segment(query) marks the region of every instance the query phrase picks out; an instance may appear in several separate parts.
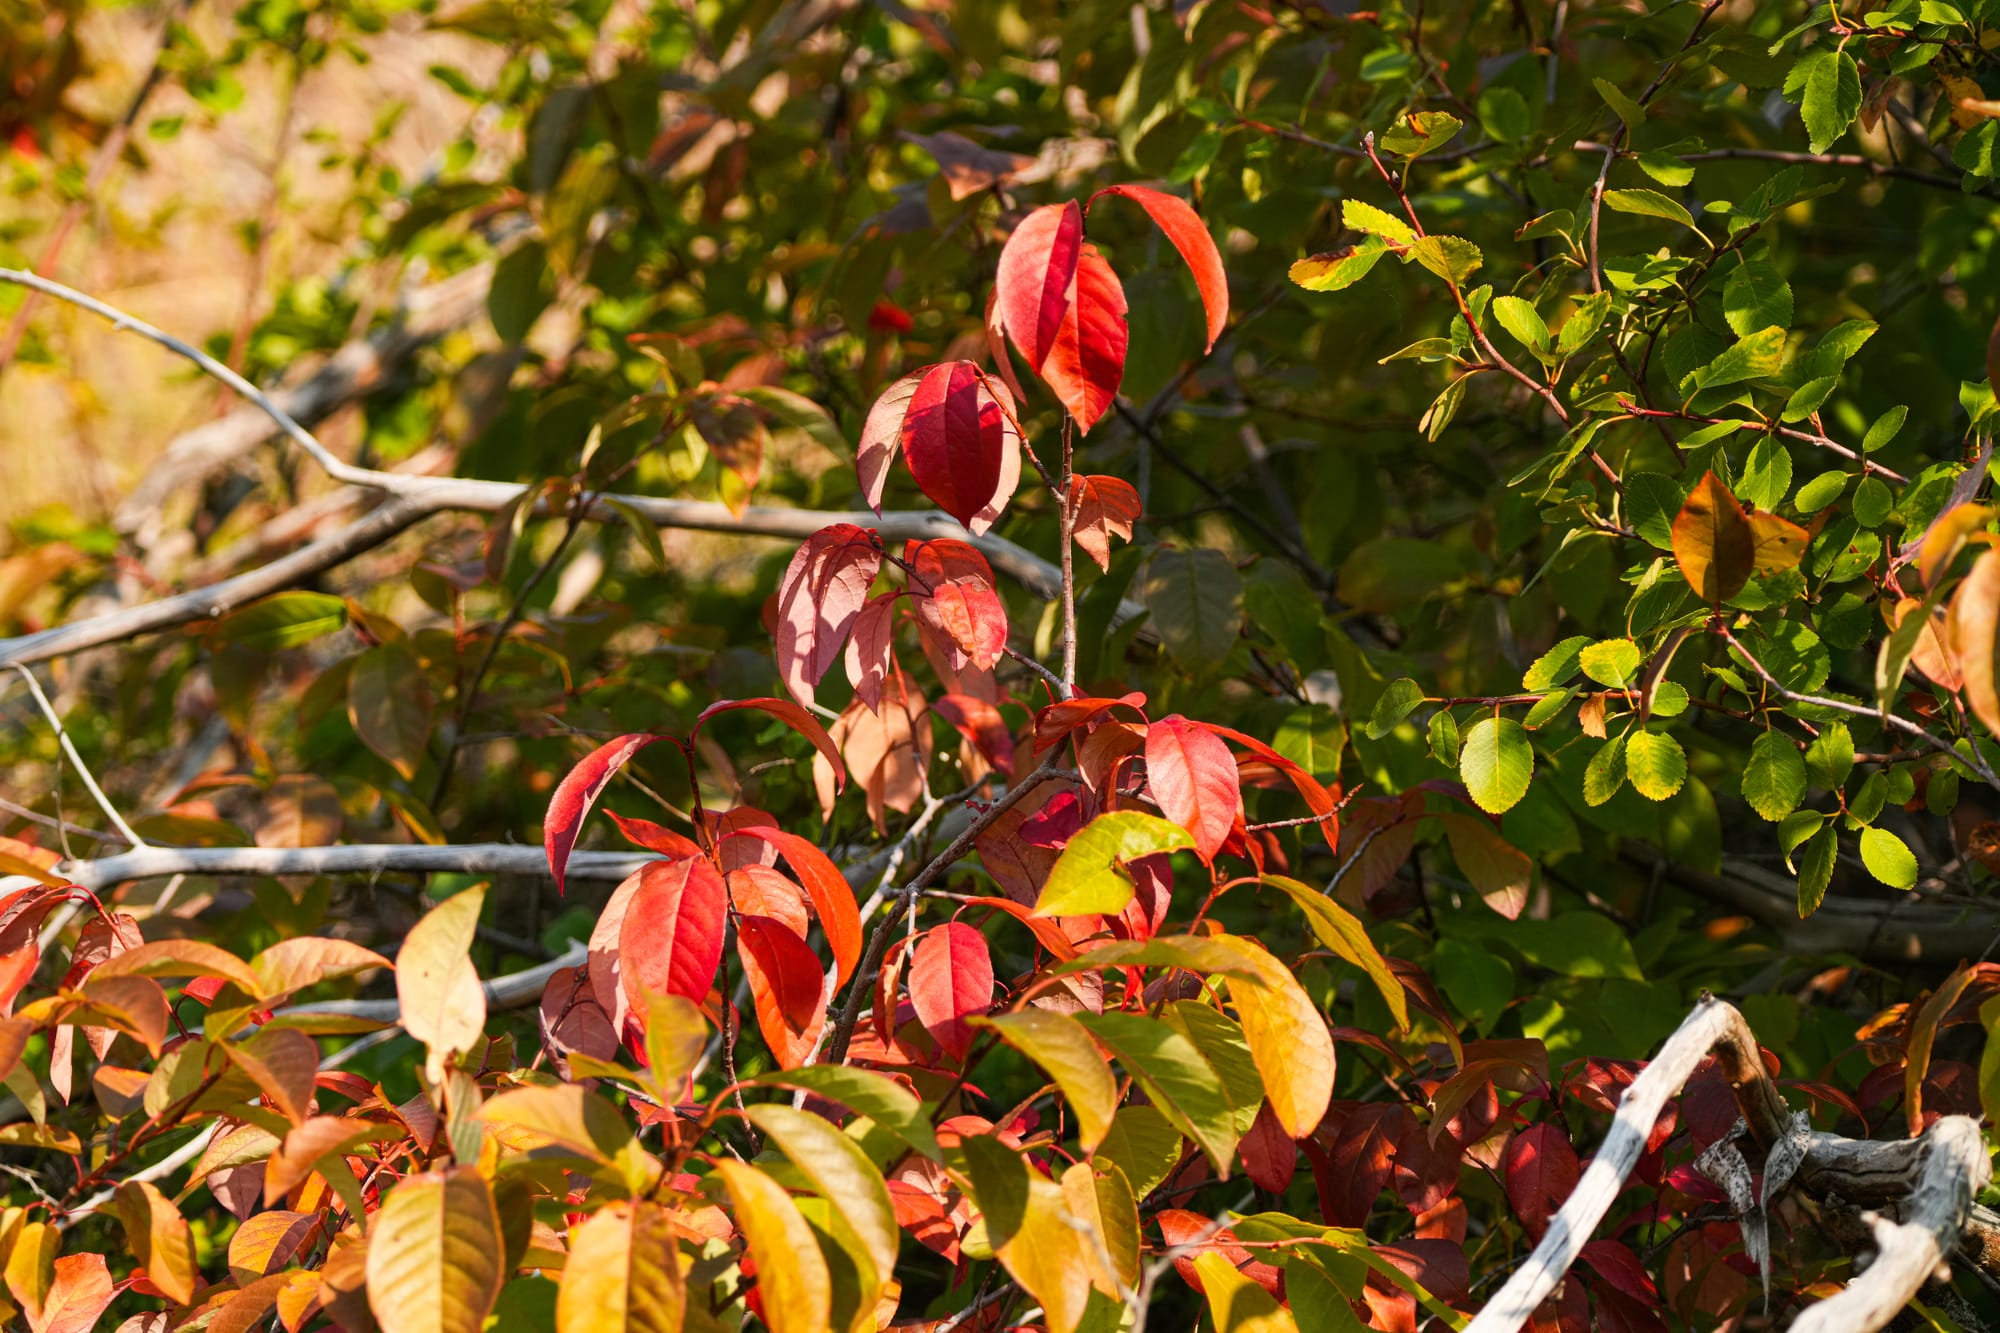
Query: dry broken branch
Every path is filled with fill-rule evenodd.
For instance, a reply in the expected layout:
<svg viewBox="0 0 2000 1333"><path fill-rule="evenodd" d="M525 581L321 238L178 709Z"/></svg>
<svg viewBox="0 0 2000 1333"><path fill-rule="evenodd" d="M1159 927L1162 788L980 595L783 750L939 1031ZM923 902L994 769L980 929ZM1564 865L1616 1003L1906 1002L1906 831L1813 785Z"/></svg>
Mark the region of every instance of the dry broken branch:
<svg viewBox="0 0 2000 1333"><path fill-rule="evenodd" d="M1622 1187L1663 1107L1711 1052L1734 1092L1747 1134L1767 1155L1782 1143L1797 1155L1789 1175L1809 1193L1853 1205L1901 1208L1900 1223L1867 1214L1878 1255L1841 1295L1807 1308L1793 1327L1806 1333L1871 1333L1892 1318L1957 1248L1974 1197L1990 1178L1990 1165L1977 1123L1966 1116L1943 1116L1915 1140L1877 1142L1800 1129L1765 1068L1754 1034L1735 1006L1705 995L1623 1095L1604 1143L1530 1257L1472 1322L1466 1333L1515 1333L1561 1282ZM1776 1153L1767 1158L1767 1173L1786 1175Z"/></svg>

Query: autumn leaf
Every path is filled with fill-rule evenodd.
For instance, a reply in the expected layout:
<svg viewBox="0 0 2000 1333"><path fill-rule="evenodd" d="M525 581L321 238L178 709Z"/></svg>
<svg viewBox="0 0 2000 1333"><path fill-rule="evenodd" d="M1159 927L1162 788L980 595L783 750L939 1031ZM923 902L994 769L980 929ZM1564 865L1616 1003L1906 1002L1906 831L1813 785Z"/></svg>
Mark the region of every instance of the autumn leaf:
<svg viewBox="0 0 2000 1333"><path fill-rule="evenodd" d="M1717 608L1741 590L1756 566L1756 536L1743 508L1729 490L1712 471L1705 474L1687 498L1672 524L1673 551L1682 573L1698 597Z"/></svg>

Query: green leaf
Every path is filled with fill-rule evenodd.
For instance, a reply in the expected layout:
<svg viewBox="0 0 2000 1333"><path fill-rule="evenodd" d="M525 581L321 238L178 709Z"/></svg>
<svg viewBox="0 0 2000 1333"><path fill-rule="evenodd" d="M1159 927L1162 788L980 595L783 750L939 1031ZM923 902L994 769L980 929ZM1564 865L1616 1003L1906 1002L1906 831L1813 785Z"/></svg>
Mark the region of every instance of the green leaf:
<svg viewBox="0 0 2000 1333"><path fill-rule="evenodd" d="M1556 352L1565 357L1572 355L1588 343L1601 328L1610 310L1612 298L1610 292L1599 292L1583 299L1562 327L1557 339Z"/></svg>
<svg viewBox="0 0 2000 1333"><path fill-rule="evenodd" d="M1427 728L1427 747L1431 755L1449 768L1457 768L1460 745L1460 737L1456 721L1449 709L1440 708L1432 715Z"/></svg>
<svg viewBox="0 0 2000 1333"><path fill-rule="evenodd" d="M807 1177L855 1235L861 1251L874 1268L872 1289L865 1288L860 1304L870 1310L893 1273L901 1238L893 1206L881 1173L859 1144L823 1117L779 1103L757 1103L746 1108L745 1115Z"/></svg>
<svg viewBox="0 0 2000 1333"><path fill-rule="evenodd" d="M1107 1160L1120 1168L1131 1183L1135 1197L1143 1198L1161 1183L1178 1163L1182 1148L1182 1135L1162 1112L1153 1106L1134 1103L1119 1108L1103 1141L1092 1155L1094 1161Z"/></svg>
<svg viewBox="0 0 2000 1333"><path fill-rule="evenodd" d="M1805 761L1790 738L1775 730L1762 733L1753 743L1741 780L1741 789L1746 802L1764 819L1777 822L1795 810L1806 792L1808 779Z"/></svg>
<svg viewBox="0 0 2000 1333"><path fill-rule="evenodd" d="M1823 901L1835 867L1838 841L1834 830L1829 824L1808 840L1798 858L1800 863L1797 877L1799 914L1802 919L1811 915Z"/></svg>
<svg viewBox="0 0 2000 1333"><path fill-rule="evenodd" d="M1639 646L1632 639L1614 639L1597 642L1583 649L1580 655L1580 664L1585 674L1596 682L1615 689L1632 688L1643 659Z"/></svg>
<svg viewBox="0 0 2000 1333"><path fill-rule="evenodd" d="M1414 679L1403 677L1392 682L1379 696L1366 729L1370 739L1381 739L1394 731L1425 698L1422 688Z"/></svg>
<svg viewBox="0 0 2000 1333"><path fill-rule="evenodd" d="M1603 978L1644 979L1628 932L1617 920L1593 911L1568 911L1547 920L1520 919L1505 927L1496 935L1534 965L1559 974L1581 978Z"/></svg>
<svg viewBox="0 0 2000 1333"><path fill-rule="evenodd" d="M930 1120L917 1096L886 1074L853 1066L819 1064L766 1074L748 1081L754 1084L782 1086L802 1090L841 1104L871 1120L931 1161L942 1160Z"/></svg>
<svg viewBox="0 0 2000 1333"><path fill-rule="evenodd" d="M1891 443L1900 431L1908 415L1908 407L1903 404L1896 404L1884 411L1869 427L1862 441L1862 452L1873 452Z"/></svg>
<svg viewBox="0 0 2000 1333"><path fill-rule="evenodd" d="M1781 367L1786 335L1785 329L1774 325L1761 331L1745 336L1717 357L1697 374L1697 382L1702 389L1710 389L1774 375Z"/></svg>
<svg viewBox="0 0 2000 1333"><path fill-rule="evenodd" d="M1636 131L1645 119L1646 109L1609 79L1598 77L1592 79L1592 85L1607 104L1619 118L1628 132Z"/></svg>
<svg viewBox="0 0 2000 1333"><path fill-rule="evenodd" d="M1637 188L1604 191L1603 203L1615 211L1628 214L1657 217L1695 229L1694 218L1685 207L1665 194L1650 189Z"/></svg>
<svg viewBox="0 0 2000 1333"><path fill-rule="evenodd" d="M1241 624L1243 592L1241 577L1230 559L1221 550L1158 551L1148 563L1141 593L1152 623L1168 653L1185 668L1209 672L1219 667L1237 641Z"/></svg>
<svg viewBox="0 0 2000 1333"><path fill-rule="evenodd" d="M1380 238L1371 236L1360 245L1341 250L1321 253L1297 261L1290 266L1287 274L1295 284L1307 290L1318 292L1329 292L1342 290L1355 284L1368 274L1389 248Z"/></svg>
<svg viewBox="0 0 2000 1333"><path fill-rule="evenodd" d="M1687 762L1685 752L1677 739L1663 733L1636 730L1628 739L1626 753L1627 776L1639 794L1656 801L1666 801L1680 790L1687 777Z"/></svg>
<svg viewBox="0 0 2000 1333"><path fill-rule="evenodd" d="M1507 295L1494 298L1490 308L1494 317L1513 339L1532 352L1547 350L1550 338L1548 327L1542 316L1530 302L1515 296Z"/></svg>
<svg viewBox="0 0 2000 1333"><path fill-rule="evenodd" d="M427 752L432 713L431 696L427 682L408 643L399 641L370 648L356 659L348 677L348 715L356 736L373 752L389 764L406 780L413 779Z"/></svg>
<svg viewBox="0 0 2000 1333"><path fill-rule="evenodd" d="M1863 95L1856 61L1844 51L1821 46L1803 55L1787 77L1784 88L1786 96L1799 102L1812 153L1823 153L1843 134L1859 112Z"/></svg>
<svg viewBox="0 0 2000 1333"><path fill-rule="evenodd" d="M1460 757L1460 774L1475 802L1489 813L1502 813L1517 803L1526 792L1533 774L1534 756L1530 739L1519 723L1510 719L1488 717L1475 724L1466 735Z"/></svg>
<svg viewBox="0 0 2000 1333"><path fill-rule="evenodd" d="M1481 250L1471 242L1459 237L1443 235L1428 235L1417 239L1409 245L1409 255L1430 271L1457 287L1461 287L1483 264Z"/></svg>
<svg viewBox="0 0 2000 1333"><path fill-rule="evenodd" d="M1766 434L1754 445L1739 472L1735 489L1738 498L1748 505L1767 511L1775 511L1783 502L1790 488L1793 474L1793 465L1790 452L1780 440Z"/></svg>
<svg viewBox="0 0 2000 1333"><path fill-rule="evenodd" d="M1641 539L1660 550L1671 550L1673 545L1672 533L1673 523L1687 497L1678 483L1663 474L1639 471L1630 473L1625 477L1624 507L1628 523Z"/></svg>
<svg viewBox="0 0 2000 1333"><path fill-rule="evenodd" d="M1855 750L1849 730L1845 722L1833 721L1825 724L1818 735L1809 745L1805 754L1805 762L1812 785L1830 791L1838 791L1843 787L1854 765Z"/></svg>
<svg viewBox="0 0 2000 1333"><path fill-rule="evenodd" d="M1793 315L1793 296L1789 285L1773 266L1760 260L1748 260L1732 271L1724 284L1723 301L1725 319L1733 332L1740 338L1772 326L1789 328Z"/></svg>
<svg viewBox="0 0 2000 1333"><path fill-rule="evenodd" d="M1903 840L1885 829L1870 827L1861 831L1860 848L1863 863L1874 877L1889 887L1908 890L1914 886L1918 878L1919 868L1915 857Z"/></svg>
<svg viewBox="0 0 2000 1333"><path fill-rule="evenodd" d="M1407 113L1380 137L1380 144L1386 150L1412 159L1450 142L1462 129L1462 121L1451 114L1439 111L1413 111Z"/></svg>
<svg viewBox="0 0 2000 1333"><path fill-rule="evenodd" d="M1588 636L1575 636L1558 642L1532 664L1523 676L1522 687L1529 692L1543 692L1567 681L1581 668L1581 651L1592 642Z"/></svg>
<svg viewBox="0 0 2000 1333"><path fill-rule="evenodd" d="M1041 916L1120 912L1131 899L1135 888L1122 863L1160 852L1194 848L1195 841L1185 828L1169 820L1137 811L1115 811L1101 814L1068 840L1043 886L1033 910Z"/></svg>
<svg viewBox="0 0 2000 1333"><path fill-rule="evenodd" d="M1218 1073L1186 1037L1158 1020L1131 1013L1081 1014L1076 1016L1141 1084L1151 1102L1203 1150L1218 1173L1227 1173L1239 1134Z"/></svg>
<svg viewBox="0 0 2000 1333"><path fill-rule="evenodd" d="M224 616L215 626L215 635L221 642L259 653L268 653L299 646L342 629L347 621L346 603L342 598L314 592L294 591L280 593Z"/></svg>

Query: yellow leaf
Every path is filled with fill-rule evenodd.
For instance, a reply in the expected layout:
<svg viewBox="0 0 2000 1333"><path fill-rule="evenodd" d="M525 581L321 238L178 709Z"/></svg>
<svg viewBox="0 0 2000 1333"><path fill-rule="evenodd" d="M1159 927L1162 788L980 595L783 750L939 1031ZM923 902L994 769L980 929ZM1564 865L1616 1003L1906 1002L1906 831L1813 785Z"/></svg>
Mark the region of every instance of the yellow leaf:
<svg viewBox="0 0 2000 1333"><path fill-rule="evenodd" d="M1716 607L1740 591L1754 568L1755 538L1743 508L1711 470L1697 483L1672 525L1672 546L1680 568L1687 581L1701 599Z"/></svg>
<svg viewBox="0 0 2000 1333"><path fill-rule="evenodd" d="M570 1232L569 1249L557 1298L556 1326L559 1333L678 1333L682 1326L686 1295L678 1257L678 1240L664 1207L647 1201L617 1201L603 1207Z"/></svg>
<svg viewBox="0 0 2000 1333"><path fill-rule="evenodd" d="M738 1228L743 1233L755 1266L764 1314L772 1333L830 1333L831 1278L811 1228L787 1192L763 1172L740 1162L721 1160L715 1166L729 1194Z"/></svg>
<svg viewBox="0 0 2000 1333"><path fill-rule="evenodd" d="M124 1184L117 1191L115 1205L124 1225L127 1245L151 1282L176 1304L185 1304L193 1299L197 1271L192 1238L186 1221L165 1195L149 1182L137 1181Z"/></svg>
<svg viewBox="0 0 2000 1333"><path fill-rule="evenodd" d="M1046 1009L1028 1009L976 1020L978 1026L990 1026L1008 1043L1037 1064L1056 1081L1077 1121L1079 1142L1086 1152L1094 1151L1108 1131L1117 1109L1118 1088L1107 1061L1086 1028L1068 1015Z"/></svg>
<svg viewBox="0 0 2000 1333"><path fill-rule="evenodd" d="M7 1288L19 1305L32 1315L38 1316L53 1281L53 1265L61 1244L61 1234L53 1225L31 1221L23 1226L7 1260L4 1276Z"/></svg>
<svg viewBox="0 0 2000 1333"><path fill-rule="evenodd" d="M1765 512L1758 512L1747 517L1753 544L1752 567L1758 575L1769 576L1798 566L1811 535L1801 526L1777 515Z"/></svg>
<svg viewBox="0 0 2000 1333"><path fill-rule="evenodd" d="M632 1136L622 1117L610 1103L574 1083L552 1086L529 1086L502 1092L480 1106L476 1117L495 1129L515 1129L527 1131L527 1142L508 1145L531 1149L545 1143L560 1146L580 1156L610 1164Z"/></svg>
<svg viewBox="0 0 2000 1333"><path fill-rule="evenodd" d="M1292 1138L1304 1138L1321 1122L1332 1097L1336 1056L1326 1020L1289 970L1258 943L1242 936L1218 937L1255 965L1260 977L1255 983L1232 977L1228 982L1229 993L1274 1114Z"/></svg>
<svg viewBox="0 0 2000 1333"><path fill-rule="evenodd" d="M1063 1189L1027 1166L1028 1192L1020 1223L1005 1243L996 1247L996 1257L1021 1286L1042 1304L1049 1333L1073 1333L1083 1316L1091 1288L1090 1264L1083 1252L1085 1243L1073 1225L1074 1219L1066 1208Z"/></svg>
<svg viewBox="0 0 2000 1333"><path fill-rule="evenodd" d="M1196 1256L1194 1265L1206 1297L1217 1333L1300 1333L1290 1311L1279 1305L1257 1282L1246 1277L1220 1252L1211 1250Z"/></svg>
<svg viewBox="0 0 2000 1333"><path fill-rule="evenodd" d="M1065 1170L1060 1183L1067 1210L1091 1230L1082 1238L1091 1284L1110 1300L1120 1301L1137 1285L1140 1275L1139 1224L1132 1188L1123 1172L1113 1162L1078 1163Z"/></svg>
<svg viewBox="0 0 2000 1333"><path fill-rule="evenodd" d="M410 931L396 961L397 989L404 1029L428 1047L427 1071L433 1083L442 1081L444 1066L450 1055L468 1050L482 1037L486 1013L485 996L469 953L486 891L482 885L460 892L427 914Z"/></svg>
<svg viewBox="0 0 2000 1333"><path fill-rule="evenodd" d="M1953 596L1948 621L1948 640L1958 659L1968 705L1990 732L2000 736L2000 696L1996 696L1996 627L2000 627L2000 549L1983 552Z"/></svg>
<svg viewBox="0 0 2000 1333"><path fill-rule="evenodd" d="M479 1333L499 1294L505 1275L502 1268L504 1245L497 1208L486 1180L470 1167L454 1168L407 1177L391 1191L369 1227L366 1267L367 1301L384 1333Z"/></svg>
<svg viewBox="0 0 2000 1333"><path fill-rule="evenodd" d="M1993 508L1981 504L1968 503L1957 505L1934 519L1923 535L1916 563L1924 586L1930 588L1949 567L1953 559L1969 540L1980 534L1983 540L1990 540L1990 534L1981 534L1994 515Z"/></svg>

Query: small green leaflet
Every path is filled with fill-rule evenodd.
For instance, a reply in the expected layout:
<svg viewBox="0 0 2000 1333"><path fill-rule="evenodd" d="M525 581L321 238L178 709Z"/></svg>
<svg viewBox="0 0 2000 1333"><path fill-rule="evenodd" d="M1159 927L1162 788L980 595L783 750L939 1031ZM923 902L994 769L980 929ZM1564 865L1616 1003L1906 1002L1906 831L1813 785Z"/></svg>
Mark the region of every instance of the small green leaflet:
<svg viewBox="0 0 2000 1333"><path fill-rule="evenodd" d="M1806 843L1798 858L1798 908L1801 919L1810 916L1822 903L1831 880L1836 858L1837 840L1833 827L1823 828Z"/></svg>
<svg viewBox="0 0 2000 1333"><path fill-rule="evenodd" d="M1631 734L1626 747L1626 764L1627 776L1636 790L1651 800L1664 801L1676 794L1684 784L1687 774L1686 755L1678 740L1663 733L1639 731Z"/></svg>
<svg viewBox="0 0 2000 1333"><path fill-rule="evenodd" d="M1629 214L1656 217L1679 223L1690 228L1696 228L1695 220L1685 207L1665 194L1650 189L1637 188L1604 191L1603 203L1615 211Z"/></svg>
<svg viewBox="0 0 2000 1333"><path fill-rule="evenodd" d="M1860 836L1860 849L1863 862L1874 877L1889 887L1907 890L1915 885L1918 875L1918 863L1908 847L1897 835L1883 829L1871 827L1863 830Z"/></svg>
<svg viewBox="0 0 2000 1333"><path fill-rule="evenodd" d="M1406 221L1363 201L1349 198L1342 202L1342 223L1348 229L1379 237L1400 246L1407 246L1416 239L1415 231Z"/></svg>
<svg viewBox="0 0 2000 1333"><path fill-rule="evenodd" d="M1534 765L1533 747L1525 729L1513 719L1488 717L1475 724L1465 736L1460 758L1460 774L1475 802L1488 813L1501 814L1519 802L1531 782Z"/></svg>
<svg viewBox="0 0 2000 1333"><path fill-rule="evenodd" d="M1757 736L1743 771L1741 789L1745 800L1760 817L1772 821L1781 820L1794 811L1807 790L1807 772L1804 760L1790 738L1774 729Z"/></svg>
<svg viewBox="0 0 2000 1333"><path fill-rule="evenodd" d="M1455 286L1461 286L1481 267L1483 260L1481 250L1471 242L1455 236L1430 235L1418 238L1409 246L1409 255L1431 271Z"/></svg>

